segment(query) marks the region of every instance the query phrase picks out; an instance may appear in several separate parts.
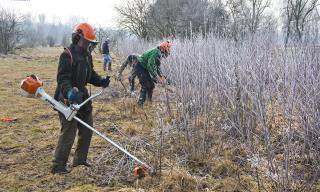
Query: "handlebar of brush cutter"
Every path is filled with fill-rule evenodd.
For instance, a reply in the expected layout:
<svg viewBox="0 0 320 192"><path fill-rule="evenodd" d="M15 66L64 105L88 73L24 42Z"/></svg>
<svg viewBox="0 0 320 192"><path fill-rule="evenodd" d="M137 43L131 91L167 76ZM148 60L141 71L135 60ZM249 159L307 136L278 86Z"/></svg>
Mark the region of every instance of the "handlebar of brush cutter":
<svg viewBox="0 0 320 192"><path fill-rule="evenodd" d="M88 102L93 99L99 96L104 92L105 88L103 88L95 94L92 95L83 102L80 104L71 105L75 108L75 110L79 111L78 110Z"/></svg>

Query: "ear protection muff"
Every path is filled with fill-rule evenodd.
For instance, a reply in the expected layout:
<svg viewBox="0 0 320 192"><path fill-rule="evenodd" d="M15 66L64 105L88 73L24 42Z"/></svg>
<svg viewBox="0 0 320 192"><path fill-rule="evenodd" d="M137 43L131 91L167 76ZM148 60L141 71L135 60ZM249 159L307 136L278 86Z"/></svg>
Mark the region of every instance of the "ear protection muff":
<svg viewBox="0 0 320 192"><path fill-rule="evenodd" d="M78 29L76 32L72 33L72 42L73 44L77 44L80 40L83 35L81 29Z"/></svg>

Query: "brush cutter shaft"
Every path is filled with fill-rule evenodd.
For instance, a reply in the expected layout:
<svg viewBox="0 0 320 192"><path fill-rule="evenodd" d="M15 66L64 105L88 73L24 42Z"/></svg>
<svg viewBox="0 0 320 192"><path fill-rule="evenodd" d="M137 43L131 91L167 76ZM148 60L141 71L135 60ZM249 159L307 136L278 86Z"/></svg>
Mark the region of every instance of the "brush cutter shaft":
<svg viewBox="0 0 320 192"><path fill-rule="evenodd" d="M86 103L96 97L100 95L103 91L103 89L99 92L98 93L93 95L86 100L82 103L78 105L72 105L69 107L65 106L64 104L57 101L45 92L43 88L39 87L37 90L36 95L38 97L45 101L55 109L63 114L68 121L70 121L73 119L77 121L104 139L124 153L140 164L144 166L148 169L152 168L146 164L133 155L113 141L92 127L86 123L76 116L78 110Z"/></svg>
<svg viewBox="0 0 320 192"><path fill-rule="evenodd" d="M133 155L113 141L98 131L83 121L79 118L75 116L74 119L89 129L94 132L101 137L117 148L124 153L133 159L140 164L145 166L146 168L150 169L152 168L147 165L147 164L143 162Z"/></svg>

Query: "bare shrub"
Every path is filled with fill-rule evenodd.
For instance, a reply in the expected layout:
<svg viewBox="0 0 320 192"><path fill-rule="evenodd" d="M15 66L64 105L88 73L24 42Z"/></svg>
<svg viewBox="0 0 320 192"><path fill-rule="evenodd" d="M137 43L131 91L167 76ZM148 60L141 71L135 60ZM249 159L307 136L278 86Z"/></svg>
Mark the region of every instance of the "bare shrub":
<svg viewBox="0 0 320 192"><path fill-rule="evenodd" d="M222 146L231 146L232 156L233 161L238 162L241 169L248 169L244 164L250 167L250 175L256 179L259 190L266 189L277 191L300 191L312 189L312 185L317 181L319 173L319 146L318 142L319 134L319 66L319 47L296 45L286 49L278 44L278 40L269 35L257 35L246 38L242 43L236 43L232 40L216 38L212 35L205 38L200 37L189 40L178 39L174 41L172 53L162 64L167 77L172 81L175 88L176 107L175 120L171 122L171 127L168 135L164 134L164 145L168 145L163 158L174 160L187 167L193 162L206 162L220 154L221 149L216 147L218 142ZM128 42L124 41L119 47L120 55L125 56L130 52L141 52L150 47L150 43L141 41L133 46Z"/></svg>

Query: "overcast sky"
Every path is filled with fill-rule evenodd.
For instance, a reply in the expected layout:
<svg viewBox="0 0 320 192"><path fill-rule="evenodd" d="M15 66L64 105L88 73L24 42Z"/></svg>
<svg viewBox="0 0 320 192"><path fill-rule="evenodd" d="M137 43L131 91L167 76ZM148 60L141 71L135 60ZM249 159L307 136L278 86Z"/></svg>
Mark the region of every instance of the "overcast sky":
<svg viewBox="0 0 320 192"><path fill-rule="evenodd" d="M59 19L63 22L67 21L69 17L74 16L81 16L88 19L88 22L92 23L93 25L97 25L115 27L117 26L116 21L117 13L114 8L117 5L121 4L122 0L0 0L0 6L17 10L24 13L30 13L36 15L41 14L45 14L49 21L52 21L52 18Z"/></svg>
<svg viewBox="0 0 320 192"><path fill-rule="evenodd" d="M65 22L72 16L81 16L87 19L91 23L96 26L111 27L115 28L117 25L116 19L117 17L117 13L114 7L121 4L124 0L0 0L0 6L17 10L23 13L30 13L34 15L45 14L48 21L52 21L54 17L56 21L61 19L61 22ZM277 17L279 15L279 5L276 5L282 0L271 0L272 4L271 8Z"/></svg>

